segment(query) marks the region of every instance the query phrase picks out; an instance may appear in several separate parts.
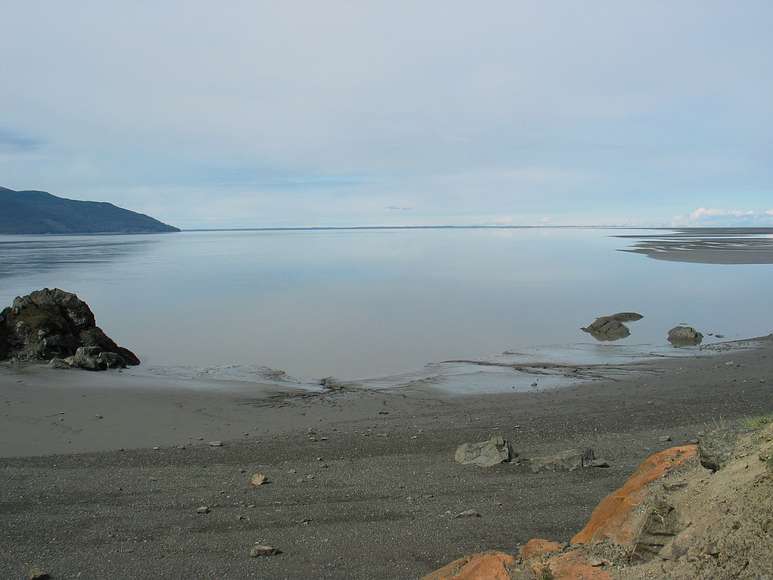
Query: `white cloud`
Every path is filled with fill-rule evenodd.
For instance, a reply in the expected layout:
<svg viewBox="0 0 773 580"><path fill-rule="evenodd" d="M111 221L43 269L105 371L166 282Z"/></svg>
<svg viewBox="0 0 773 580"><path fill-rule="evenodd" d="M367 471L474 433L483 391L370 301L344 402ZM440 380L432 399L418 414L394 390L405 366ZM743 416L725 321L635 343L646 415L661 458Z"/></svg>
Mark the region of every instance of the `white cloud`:
<svg viewBox="0 0 773 580"><path fill-rule="evenodd" d="M484 10L470 2L435 0L287 2L236 0L216 6L205 0L150 2L82 0L77 11L64 2L4 2L0 53L15 56L3 60L0 111L13 113L0 122L0 186L43 189L70 197L111 201L182 226L422 223L487 223L508 215L514 223L536 223L547 214L558 224L661 223L701 205L767 207L773 187L771 128L773 116L773 46L768 40L773 3L769 0L637 3L599 0L590 9L585 3L493 0Z"/></svg>
<svg viewBox="0 0 773 580"><path fill-rule="evenodd" d="M687 216L677 216L673 221L673 226L773 226L773 209L763 210L754 210L698 207Z"/></svg>

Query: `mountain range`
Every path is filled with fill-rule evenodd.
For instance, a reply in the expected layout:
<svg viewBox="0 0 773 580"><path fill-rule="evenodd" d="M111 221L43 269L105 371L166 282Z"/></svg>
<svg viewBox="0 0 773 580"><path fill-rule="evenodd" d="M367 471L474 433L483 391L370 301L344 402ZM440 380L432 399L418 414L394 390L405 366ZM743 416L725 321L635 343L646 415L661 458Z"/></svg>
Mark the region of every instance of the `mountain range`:
<svg viewBox="0 0 773 580"><path fill-rule="evenodd" d="M16 191L6 188L0 187L0 234L105 234L109 233L122 234L178 232L178 228L161 222L149 216L118 207L110 203L67 199L41 191Z"/></svg>

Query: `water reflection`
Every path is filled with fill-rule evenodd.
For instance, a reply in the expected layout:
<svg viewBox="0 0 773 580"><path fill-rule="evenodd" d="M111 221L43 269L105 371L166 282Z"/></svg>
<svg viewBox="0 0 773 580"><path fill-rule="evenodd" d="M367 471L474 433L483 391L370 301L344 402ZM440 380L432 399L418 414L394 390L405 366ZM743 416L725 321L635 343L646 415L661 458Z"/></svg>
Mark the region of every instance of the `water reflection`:
<svg viewBox="0 0 773 580"><path fill-rule="evenodd" d="M754 266L723 267L641 259L619 250L621 230L577 229L484 230L420 230L185 232L174 235L18 237L0 237L0 305L9 304L13 297L41 287L58 287L75 292L92 306L100 325L118 342L134 350L144 362L143 368L190 368L190 376L243 375L267 380L263 368L281 369L302 382L312 378L371 379L414 372L439 361L479 359L541 345L580 348L604 361L619 348L672 348L666 340L667 330L686 320L706 335L705 344L718 342L717 333L731 339L769 334L773 321L760 314L769 311L767 289L773 285L773 268ZM631 334L615 343L601 342L579 330L600 313L640 311L646 318L630 326ZM636 241L652 240L691 244L695 233L638 232ZM446 366L465 379L478 381L481 368ZM713 241L731 241L745 236L721 233ZM507 386L531 388L531 378ZM497 374L513 374L512 368L503 368Z"/></svg>
<svg viewBox="0 0 773 580"><path fill-rule="evenodd" d="M158 243L158 239L151 237L138 238L111 236L54 236L43 238L0 236L0 279L15 276L24 276L80 266L97 265L120 260L149 250L152 245Z"/></svg>

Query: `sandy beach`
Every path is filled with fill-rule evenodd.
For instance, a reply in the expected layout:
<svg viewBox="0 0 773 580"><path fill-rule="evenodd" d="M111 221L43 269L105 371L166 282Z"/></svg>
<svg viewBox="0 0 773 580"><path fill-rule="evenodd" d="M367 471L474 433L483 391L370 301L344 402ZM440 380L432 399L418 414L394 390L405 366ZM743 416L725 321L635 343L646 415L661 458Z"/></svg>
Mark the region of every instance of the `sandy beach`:
<svg viewBox="0 0 773 580"><path fill-rule="evenodd" d="M768 337L715 356L653 360L623 378L531 393L451 396L428 389L337 392L310 396L253 394L243 388L215 391L190 390L175 384L137 384L136 379L113 372L58 371L36 367L0 370L0 514L0 577L23 578L27 566L38 565L58 578L225 577L284 578L416 578L463 554L494 548L510 550L533 536L562 539L577 531L598 501L618 485L652 451L693 439L711 423L773 411L773 339ZM484 440L494 433L505 436L522 459L579 447L592 447L611 467L570 472L532 474L521 461L486 469L455 464L452 453L461 442ZM249 549L256 541L278 547L283 553L271 558L249 558ZM248 485L252 473L264 472L271 482L256 489ZM478 511L482 517L453 518L468 508Z"/></svg>

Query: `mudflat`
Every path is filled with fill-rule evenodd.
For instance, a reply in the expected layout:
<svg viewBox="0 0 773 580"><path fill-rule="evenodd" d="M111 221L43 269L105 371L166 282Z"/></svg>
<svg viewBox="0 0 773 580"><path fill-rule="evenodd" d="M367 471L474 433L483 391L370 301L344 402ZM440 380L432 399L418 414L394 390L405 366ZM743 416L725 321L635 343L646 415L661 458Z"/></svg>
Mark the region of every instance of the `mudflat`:
<svg viewBox="0 0 773 580"><path fill-rule="evenodd" d="M416 578L464 554L490 549L511 551L531 537L565 540L579 530L599 500L622 483L639 462L653 451L692 439L714 422L773 412L773 338L767 337L714 356L652 360L623 377L531 393L451 396L431 390L345 391L317 394L251 392L248 388L197 391L175 384L141 384L121 374L2 368L0 379L0 578L22 578L33 564L57 578ZM523 461L486 468L458 465L452 457L458 444L488 439L494 433L508 439L521 460L574 448L592 447L611 467L533 474ZM257 543L275 546L282 554L252 558L249 551ZM255 472L265 473L269 482L253 488L249 480ZM481 517L453 517L471 509Z"/></svg>

